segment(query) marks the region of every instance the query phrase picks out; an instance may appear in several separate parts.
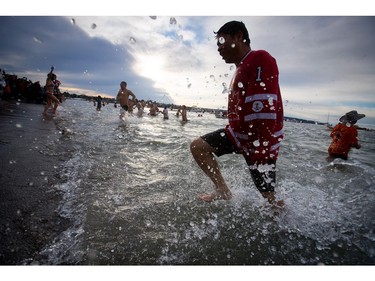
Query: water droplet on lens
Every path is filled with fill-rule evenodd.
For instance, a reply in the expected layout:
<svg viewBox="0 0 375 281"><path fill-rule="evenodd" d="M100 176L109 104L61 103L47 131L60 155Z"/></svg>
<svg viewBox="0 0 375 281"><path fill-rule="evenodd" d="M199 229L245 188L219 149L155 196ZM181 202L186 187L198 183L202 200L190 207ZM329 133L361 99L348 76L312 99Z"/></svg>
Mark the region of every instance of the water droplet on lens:
<svg viewBox="0 0 375 281"><path fill-rule="evenodd" d="M225 38L223 37L219 37L218 41L220 44L224 44L225 42Z"/></svg>
<svg viewBox="0 0 375 281"><path fill-rule="evenodd" d="M92 29L95 29L97 26L94 22L91 26Z"/></svg>
<svg viewBox="0 0 375 281"><path fill-rule="evenodd" d="M157 18L157 16L150 16L151 19L156 20Z"/></svg>
<svg viewBox="0 0 375 281"><path fill-rule="evenodd" d="M40 39L36 37L33 37L34 42L41 44L43 44L43 41Z"/></svg>
<svg viewBox="0 0 375 281"><path fill-rule="evenodd" d="M229 91L225 82L222 83L222 84L224 88L222 92L224 94L229 92Z"/></svg>
<svg viewBox="0 0 375 281"><path fill-rule="evenodd" d="M173 17L171 17L170 20L170 24L177 24L177 20Z"/></svg>
<svg viewBox="0 0 375 281"><path fill-rule="evenodd" d="M243 88L243 83L242 82L238 82L238 84L237 84L239 88Z"/></svg>
<svg viewBox="0 0 375 281"><path fill-rule="evenodd" d="M75 25L75 19L73 18L72 17L70 21L71 23L71 24Z"/></svg>
<svg viewBox="0 0 375 281"><path fill-rule="evenodd" d="M136 39L134 37L130 37L129 40L129 41L131 44L135 44L136 43Z"/></svg>
<svg viewBox="0 0 375 281"><path fill-rule="evenodd" d="M272 105L273 105L273 98L271 96L268 100L269 104Z"/></svg>

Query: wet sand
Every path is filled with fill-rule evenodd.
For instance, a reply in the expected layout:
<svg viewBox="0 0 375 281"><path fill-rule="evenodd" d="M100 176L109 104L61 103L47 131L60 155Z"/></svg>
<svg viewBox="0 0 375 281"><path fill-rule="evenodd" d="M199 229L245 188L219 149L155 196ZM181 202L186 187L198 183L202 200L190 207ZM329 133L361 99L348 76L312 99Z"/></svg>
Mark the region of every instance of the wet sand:
<svg viewBox="0 0 375 281"><path fill-rule="evenodd" d="M49 149L49 144L58 141L61 134L57 128L55 118L50 117L46 118L42 117L43 105L0 101L0 229L0 265L34 264L33 257L47 245L60 233L68 227L70 221L59 216L58 212L59 204L62 198L62 194L55 186L61 180L59 172L62 164L69 156L65 151L57 152Z"/></svg>

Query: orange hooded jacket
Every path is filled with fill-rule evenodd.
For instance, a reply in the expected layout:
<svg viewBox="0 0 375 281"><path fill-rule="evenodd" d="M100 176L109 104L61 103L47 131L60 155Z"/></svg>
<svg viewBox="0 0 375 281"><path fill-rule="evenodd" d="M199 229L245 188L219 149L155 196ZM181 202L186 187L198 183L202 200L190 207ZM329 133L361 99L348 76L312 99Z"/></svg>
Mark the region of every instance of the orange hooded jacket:
<svg viewBox="0 0 375 281"><path fill-rule="evenodd" d="M343 159L347 159L349 151L353 147L358 148L360 147L358 143L357 135L358 135L357 129L353 126L347 126L346 124L338 123L333 129L330 135L332 141L328 149L329 156L342 156Z"/></svg>

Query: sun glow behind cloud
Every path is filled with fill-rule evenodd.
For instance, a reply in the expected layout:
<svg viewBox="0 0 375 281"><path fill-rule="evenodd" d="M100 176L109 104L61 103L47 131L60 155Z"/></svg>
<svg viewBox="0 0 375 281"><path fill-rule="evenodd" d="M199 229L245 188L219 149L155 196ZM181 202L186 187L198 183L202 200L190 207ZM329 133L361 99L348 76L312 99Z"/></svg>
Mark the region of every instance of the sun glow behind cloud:
<svg viewBox="0 0 375 281"><path fill-rule="evenodd" d="M230 77L227 73L229 68L220 58L216 51L216 43L213 38L213 31L207 27L213 24L204 25L204 23L213 19L209 17L200 19L206 30L192 30L194 18L177 17L74 17L74 25L85 31L89 36L103 38L113 43L118 51L128 52L132 57L132 62L125 62L124 73L130 69L139 75L152 80L155 89L165 93L170 97L174 103L199 106L200 107L226 107L226 96L222 94L222 83L229 83ZM128 82L130 89L132 80Z"/></svg>
<svg viewBox="0 0 375 281"><path fill-rule="evenodd" d="M133 68L134 70L142 76L152 79L155 83L156 88L162 87L164 85L166 76L165 65L165 61L162 55L158 56L153 54L137 54L135 58L135 62Z"/></svg>

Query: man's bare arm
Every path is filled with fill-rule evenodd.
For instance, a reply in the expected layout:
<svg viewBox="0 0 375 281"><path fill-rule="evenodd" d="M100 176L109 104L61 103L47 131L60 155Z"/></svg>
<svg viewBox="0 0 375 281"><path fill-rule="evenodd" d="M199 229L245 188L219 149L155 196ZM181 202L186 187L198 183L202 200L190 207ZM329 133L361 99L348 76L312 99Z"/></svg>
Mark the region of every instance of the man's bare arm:
<svg viewBox="0 0 375 281"><path fill-rule="evenodd" d="M134 101L136 98L135 94L133 92L129 90L129 94L133 97Z"/></svg>

